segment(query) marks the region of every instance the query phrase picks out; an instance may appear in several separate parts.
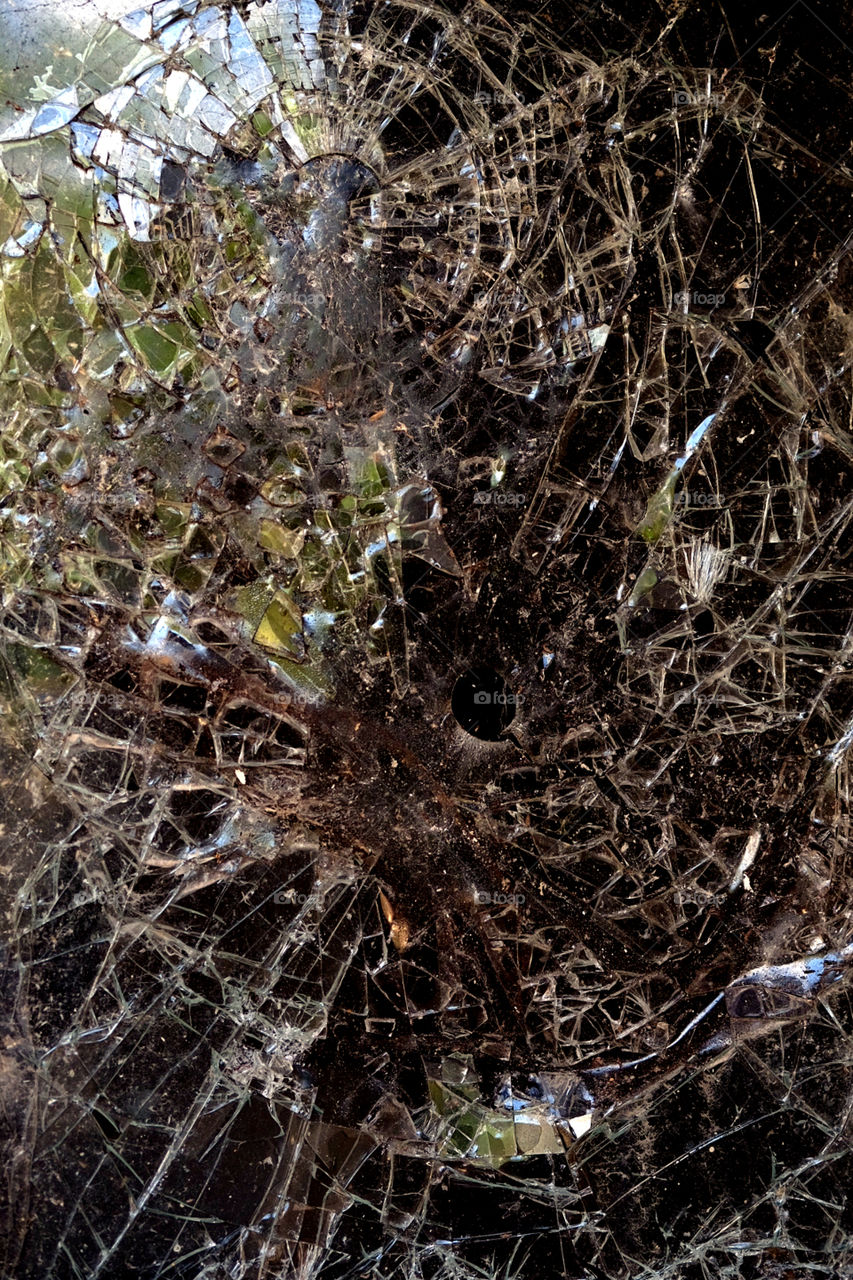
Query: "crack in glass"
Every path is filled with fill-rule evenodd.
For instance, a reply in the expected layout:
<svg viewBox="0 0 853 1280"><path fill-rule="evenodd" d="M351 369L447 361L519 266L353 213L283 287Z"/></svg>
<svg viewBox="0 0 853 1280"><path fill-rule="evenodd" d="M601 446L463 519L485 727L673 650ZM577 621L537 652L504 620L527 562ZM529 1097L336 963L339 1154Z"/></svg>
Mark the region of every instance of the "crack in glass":
<svg viewBox="0 0 853 1280"><path fill-rule="evenodd" d="M16 1L0 16L0 664L3 754L5 1274L26 1277L340 1278L840 1277L850 1273L851 955L848 759L853 740L850 375L853 334L848 143L850 18L797 3L783 15L616 9L403 0L160 0L148 3Z"/></svg>

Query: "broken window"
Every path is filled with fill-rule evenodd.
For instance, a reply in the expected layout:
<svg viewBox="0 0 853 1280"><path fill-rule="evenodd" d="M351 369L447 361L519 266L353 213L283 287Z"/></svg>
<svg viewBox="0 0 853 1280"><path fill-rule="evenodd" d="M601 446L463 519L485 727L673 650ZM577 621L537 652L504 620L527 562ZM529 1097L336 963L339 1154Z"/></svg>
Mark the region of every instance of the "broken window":
<svg viewBox="0 0 853 1280"><path fill-rule="evenodd" d="M142 5L11 0L0 17L0 666L3 706L5 1269L18 1277L246 1278L833 1277L849 1272L852 934L847 844L853 646L849 88L850 18L826 3L762 13L468 3L160 0Z"/></svg>

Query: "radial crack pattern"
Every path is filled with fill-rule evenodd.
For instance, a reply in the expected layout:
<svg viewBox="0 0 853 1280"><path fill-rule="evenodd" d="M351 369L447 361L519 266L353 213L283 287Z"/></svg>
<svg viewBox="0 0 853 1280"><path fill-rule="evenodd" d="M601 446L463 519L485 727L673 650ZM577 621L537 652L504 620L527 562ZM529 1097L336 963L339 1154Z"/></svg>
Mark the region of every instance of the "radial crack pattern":
<svg viewBox="0 0 853 1280"><path fill-rule="evenodd" d="M5 937L2 1061L8 1204L4 1209L5 1274L29 1280L86 1278L488 1280L542 1277L684 1280L851 1276L852 936L848 841L853 639L851 368L853 329L848 139L850 18L824 2L776 16L675 5L637 19L631 6L286 0L57 3L13 0L0 18L0 653Z"/></svg>

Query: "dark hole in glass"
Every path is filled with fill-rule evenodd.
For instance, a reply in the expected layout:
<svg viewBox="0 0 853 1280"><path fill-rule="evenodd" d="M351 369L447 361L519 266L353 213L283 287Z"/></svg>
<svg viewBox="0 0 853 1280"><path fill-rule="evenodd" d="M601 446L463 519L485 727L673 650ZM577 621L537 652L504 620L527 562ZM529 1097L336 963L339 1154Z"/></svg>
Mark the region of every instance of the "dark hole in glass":
<svg viewBox="0 0 853 1280"><path fill-rule="evenodd" d="M516 696L508 689L505 681L496 671L484 666L468 668L457 680L453 690L451 704L453 715L460 726L473 736L486 741L496 741L515 716L516 706Z"/></svg>

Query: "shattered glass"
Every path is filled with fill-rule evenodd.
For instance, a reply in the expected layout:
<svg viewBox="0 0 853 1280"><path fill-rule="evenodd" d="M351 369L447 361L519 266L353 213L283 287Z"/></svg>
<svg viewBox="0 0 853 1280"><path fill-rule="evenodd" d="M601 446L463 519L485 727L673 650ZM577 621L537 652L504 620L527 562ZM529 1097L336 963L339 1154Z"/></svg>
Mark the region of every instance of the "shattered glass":
<svg viewBox="0 0 853 1280"><path fill-rule="evenodd" d="M853 1045L849 757L853 740L853 504L850 70L853 18L828 2L761 10L488 4L481 0L147 0L5 0L0 16L0 666L2 725L4 1269L9 1276L466 1280L851 1276Z"/></svg>

